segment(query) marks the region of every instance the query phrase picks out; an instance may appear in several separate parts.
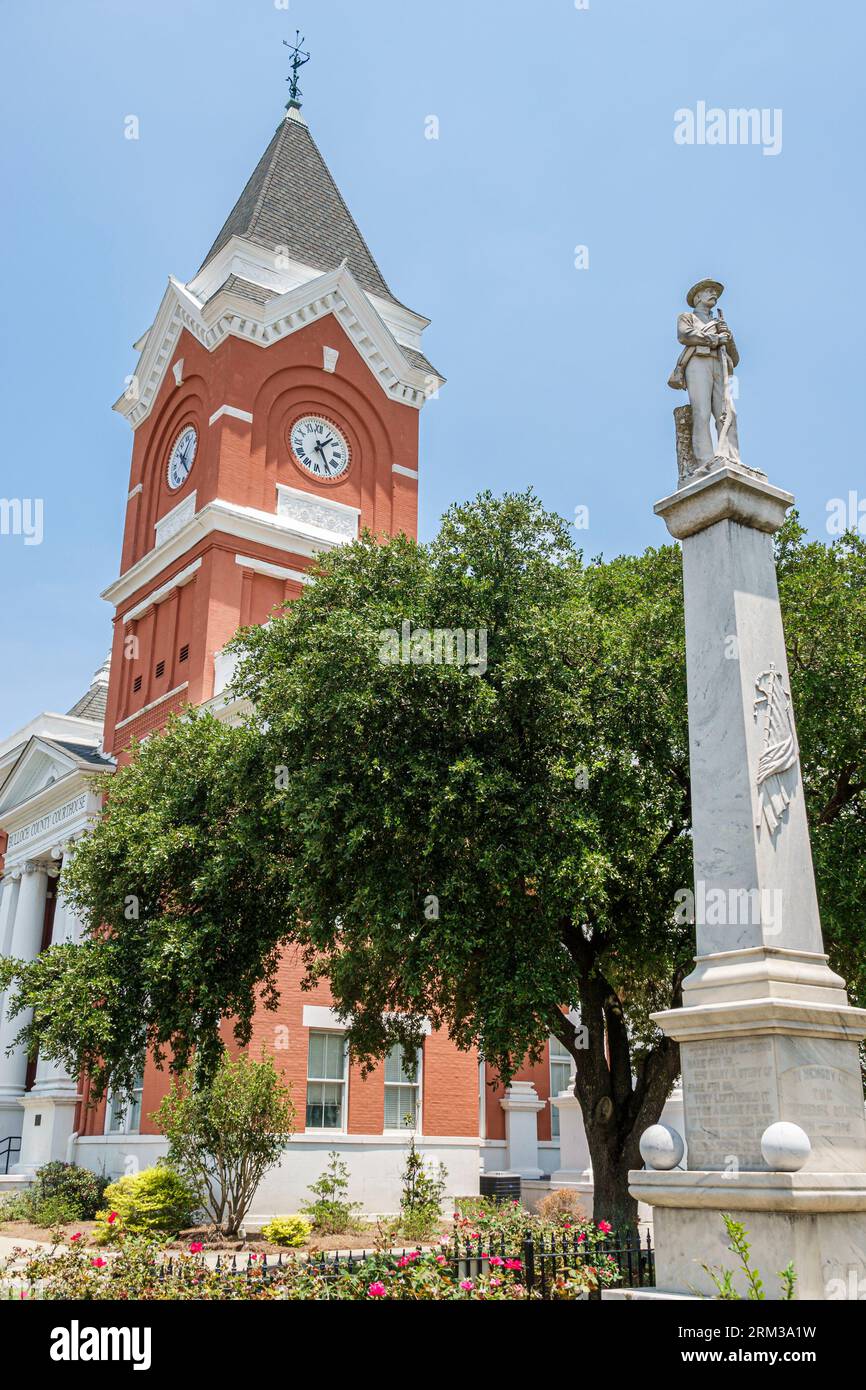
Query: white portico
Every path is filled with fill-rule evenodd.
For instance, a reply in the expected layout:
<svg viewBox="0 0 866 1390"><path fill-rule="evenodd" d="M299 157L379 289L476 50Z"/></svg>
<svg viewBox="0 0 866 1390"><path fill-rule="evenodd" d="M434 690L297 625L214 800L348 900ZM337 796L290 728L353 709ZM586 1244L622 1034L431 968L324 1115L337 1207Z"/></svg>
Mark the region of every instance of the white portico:
<svg viewBox="0 0 866 1390"><path fill-rule="evenodd" d="M104 667L95 677L91 687L68 715L43 714L0 744L0 826L7 836L3 876L0 885L0 952L30 961L48 945L78 938L79 924L62 897L62 872L75 841L87 832L102 800L93 787L97 775L113 768L113 762L100 752L107 671ZM66 1159L79 1096L77 1082L55 1063L39 1057L34 1070L20 1046L6 1053L27 1016L7 1017L4 998L0 1003L0 1174L6 1169L6 1139L21 1137L20 1155L13 1149L8 1171L28 1173L52 1159Z"/></svg>

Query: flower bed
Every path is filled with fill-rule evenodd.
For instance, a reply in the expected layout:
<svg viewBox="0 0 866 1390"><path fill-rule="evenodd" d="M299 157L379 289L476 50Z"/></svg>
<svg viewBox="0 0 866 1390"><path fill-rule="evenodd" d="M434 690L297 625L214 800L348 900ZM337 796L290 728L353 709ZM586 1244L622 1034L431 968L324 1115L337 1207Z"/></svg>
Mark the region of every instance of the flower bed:
<svg viewBox="0 0 866 1390"><path fill-rule="evenodd" d="M432 1251L411 1251L404 1255L373 1255L362 1260L327 1266L296 1257L268 1265L266 1256L250 1255L247 1267L235 1271L228 1262L216 1269L206 1264L197 1248L168 1260L162 1247L140 1237L126 1237L114 1251L102 1256L66 1243L52 1251L26 1252L6 1262L1 1274L8 1293L23 1298L82 1301L105 1300L166 1300L373 1301L524 1301L540 1296L527 1286L521 1259L490 1256L483 1273L463 1276L450 1255ZM575 1298L595 1287L591 1278L577 1271L559 1276L554 1297Z"/></svg>

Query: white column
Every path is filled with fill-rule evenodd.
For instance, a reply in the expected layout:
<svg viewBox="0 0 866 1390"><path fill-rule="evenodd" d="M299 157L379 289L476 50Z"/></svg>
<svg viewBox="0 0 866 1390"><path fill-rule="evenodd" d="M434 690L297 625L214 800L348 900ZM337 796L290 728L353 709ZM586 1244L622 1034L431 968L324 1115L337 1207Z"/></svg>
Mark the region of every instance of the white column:
<svg viewBox="0 0 866 1390"><path fill-rule="evenodd" d="M21 874L19 870L13 869L6 873L0 885L0 955L5 956L11 954L11 939L17 901L20 885Z"/></svg>
<svg viewBox="0 0 866 1390"><path fill-rule="evenodd" d="M508 1158L507 1169L527 1179L537 1179L543 1174L538 1164L537 1115L546 1103L539 1098L532 1081L512 1081L500 1103L506 1115L506 1135Z"/></svg>
<svg viewBox="0 0 866 1390"><path fill-rule="evenodd" d="M36 1074L31 1094L36 1095L58 1095L78 1099L78 1088L77 1081L69 1076L62 1064L40 1055L37 1064ZM62 900L62 874L58 881L57 898L53 922L51 944L54 945L77 940L80 932L80 926L72 911Z"/></svg>
<svg viewBox="0 0 866 1390"><path fill-rule="evenodd" d="M579 1183L592 1186L591 1162L580 1104L573 1092L566 1090L551 1099L551 1105L557 1108L559 1115L560 1143L560 1166L551 1176L551 1185Z"/></svg>
<svg viewBox="0 0 866 1390"><path fill-rule="evenodd" d="M22 867L22 876L11 934L10 955L28 961L33 960L40 951L44 922L48 877L45 865L37 862L27 862ZM6 1049L14 1036L29 1019L28 1011L10 1020L5 1013L5 1000L3 1014L0 1018L0 1100L17 1099L24 1094L27 1064L26 1052L19 1046L7 1057Z"/></svg>
<svg viewBox="0 0 866 1390"><path fill-rule="evenodd" d="M70 1137L73 1133L76 1107L80 1097L76 1079L69 1076L62 1064L50 1058L39 1056L33 1088L20 1098L18 1103L23 1110L21 1125L22 1144L19 1163L14 1166L16 1171L33 1173L46 1162L66 1159ZM78 925L74 916L61 900L62 889L59 882L52 931L52 945L75 939ZM52 852L55 859L60 859L61 851Z"/></svg>

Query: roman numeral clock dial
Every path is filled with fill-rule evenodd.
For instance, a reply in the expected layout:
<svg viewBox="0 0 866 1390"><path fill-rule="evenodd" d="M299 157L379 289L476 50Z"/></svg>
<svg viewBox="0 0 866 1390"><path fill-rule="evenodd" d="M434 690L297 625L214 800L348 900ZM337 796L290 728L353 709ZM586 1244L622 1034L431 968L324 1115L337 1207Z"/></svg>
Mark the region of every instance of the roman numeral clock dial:
<svg viewBox="0 0 866 1390"><path fill-rule="evenodd" d="M184 484L190 473L195 459L197 444L197 432L193 426L186 426L174 442L169 458L167 470L168 486L173 490L177 490Z"/></svg>
<svg viewBox="0 0 866 1390"><path fill-rule="evenodd" d="M348 469L350 457L349 445L343 435L330 421L318 416L304 416L296 421L290 430L290 445L294 458L309 473L318 478L332 480L342 476Z"/></svg>

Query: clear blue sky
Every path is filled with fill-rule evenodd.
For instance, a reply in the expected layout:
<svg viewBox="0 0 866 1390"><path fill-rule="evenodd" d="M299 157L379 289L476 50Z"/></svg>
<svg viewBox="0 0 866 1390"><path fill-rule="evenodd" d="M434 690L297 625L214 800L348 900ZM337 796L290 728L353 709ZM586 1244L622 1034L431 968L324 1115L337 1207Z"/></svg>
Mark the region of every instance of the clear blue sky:
<svg viewBox="0 0 866 1390"><path fill-rule="evenodd" d="M590 0L586 11L569 0L447 0L416 6L401 0L292 0L288 10L267 0L5 0L3 76L3 446L0 496L44 497L44 542L27 548L20 537L0 536L0 737L43 709L66 710L109 648L111 610L97 595L117 575L131 442L129 427L109 410L136 358L130 345L151 322L170 272L186 280L195 270L282 115L287 65L281 39L301 26L314 57L303 73L304 113L393 291L434 321L424 341L449 385L422 415L421 534L430 537L446 505L483 489L536 488L546 504L570 518L579 504L590 507L590 527L579 536L589 554L639 550L666 539L651 505L675 483L671 409L684 400L664 384L676 357L675 318L688 284L708 274L729 286L723 304L740 345L740 438L744 458L796 493L806 525L824 537L827 499L866 489L862 442L864 333L854 280L861 274L864 213L862 78L865 7L840 0L655 0ZM756 146L681 146L674 143L674 111L706 105L782 109L782 152L769 158ZM589 270L574 269L575 245L589 246ZM140 120L140 140L124 139L124 117ZM428 115L440 119L439 141L423 137Z"/></svg>

